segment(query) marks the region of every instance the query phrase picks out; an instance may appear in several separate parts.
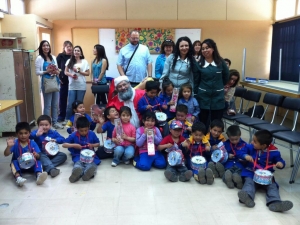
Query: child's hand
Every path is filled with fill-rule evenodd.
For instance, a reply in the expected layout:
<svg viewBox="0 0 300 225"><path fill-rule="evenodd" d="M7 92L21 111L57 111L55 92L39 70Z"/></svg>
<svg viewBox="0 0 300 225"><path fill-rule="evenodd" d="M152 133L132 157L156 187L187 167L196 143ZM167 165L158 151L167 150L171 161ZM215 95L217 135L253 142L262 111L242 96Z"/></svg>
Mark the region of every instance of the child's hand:
<svg viewBox="0 0 300 225"><path fill-rule="evenodd" d="M147 105L146 109L152 109L152 105Z"/></svg>
<svg viewBox="0 0 300 225"><path fill-rule="evenodd" d="M105 121L104 117L102 115L98 115L98 119L99 123L103 124Z"/></svg>
<svg viewBox="0 0 300 225"><path fill-rule="evenodd" d="M34 153L32 153L35 159L39 159L40 155L39 157L39 154L34 151L32 152Z"/></svg>
<svg viewBox="0 0 300 225"><path fill-rule="evenodd" d="M166 110L167 110L168 106L166 105L162 105L162 108Z"/></svg>
<svg viewBox="0 0 300 225"><path fill-rule="evenodd" d="M182 141L182 146L188 148L190 146L190 142L189 139L186 139L183 143Z"/></svg>
<svg viewBox="0 0 300 225"><path fill-rule="evenodd" d="M149 128L145 128L144 130L144 134L147 135L148 129Z"/></svg>
<svg viewBox="0 0 300 225"><path fill-rule="evenodd" d="M80 149L81 151L82 147L80 144L73 144L73 148L78 149Z"/></svg>
<svg viewBox="0 0 300 225"><path fill-rule="evenodd" d="M121 143L120 139L118 138L112 138L112 140L116 145L120 145Z"/></svg>
<svg viewBox="0 0 300 225"><path fill-rule="evenodd" d="M7 145L8 147L12 147L14 144L14 137L10 137L6 139Z"/></svg>
<svg viewBox="0 0 300 225"><path fill-rule="evenodd" d="M246 155L245 158L246 160L253 163L254 162L253 158L249 155Z"/></svg>
<svg viewBox="0 0 300 225"><path fill-rule="evenodd" d="M282 166L284 166L282 162L277 162L275 166L277 166L275 167L280 169L284 167Z"/></svg>
<svg viewBox="0 0 300 225"><path fill-rule="evenodd" d="M206 146L205 148L206 149L204 150L209 152L210 150L210 146Z"/></svg>
<svg viewBox="0 0 300 225"><path fill-rule="evenodd" d="M175 102L171 100L168 104L169 105L175 105Z"/></svg>
<svg viewBox="0 0 300 225"><path fill-rule="evenodd" d="M234 154L229 154L229 159L233 159L234 158Z"/></svg>
<svg viewBox="0 0 300 225"><path fill-rule="evenodd" d="M165 145L167 149L168 148L170 148L174 145L170 143L169 143Z"/></svg>
<svg viewBox="0 0 300 225"><path fill-rule="evenodd" d="M215 145L211 147L213 149L211 150L215 150L218 149L217 145Z"/></svg>
<svg viewBox="0 0 300 225"><path fill-rule="evenodd" d="M194 116L192 116L191 121L193 124L196 119L196 117Z"/></svg>
<svg viewBox="0 0 300 225"><path fill-rule="evenodd" d="M51 139L51 142L56 142L56 139Z"/></svg>
<svg viewBox="0 0 300 225"><path fill-rule="evenodd" d="M123 140L127 140L128 136L124 133L122 133L121 137Z"/></svg>
<svg viewBox="0 0 300 225"><path fill-rule="evenodd" d="M87 143L87 145L90 150L94 150L93 144Z"/></svg>
<svg viewBox="0 0 300 225"><path fill-rule="evenodd" d="M186 130L188 130L190 133L192 130L192 128L191 127L187 127Z"/></svg>
<svg viewBox="0 0 300 225"><path fill-rule="evenodd" d="M44 130L42 126L40 126L37 131L36 135L37 137L41 136L44 132Z"/></svg>

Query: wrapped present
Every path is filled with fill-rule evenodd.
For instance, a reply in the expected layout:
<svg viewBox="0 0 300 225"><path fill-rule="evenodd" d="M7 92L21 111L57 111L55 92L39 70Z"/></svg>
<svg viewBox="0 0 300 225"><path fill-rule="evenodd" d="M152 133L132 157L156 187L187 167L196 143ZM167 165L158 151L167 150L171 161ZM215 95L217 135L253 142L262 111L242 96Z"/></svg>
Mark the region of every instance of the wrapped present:
<svg viewBox="0 0 300 225"><path fill-rule="evenodd" d="M117 139L119 139L121 143L125 140L122 139L123 132L124 133L122 125L121 120L120 118L116 119L114 121L116 131L116 135Z"/></svg>
<svg viewBox="0 0 300 225"><path fill-rule="evenodd" d="M154 138L154 133L153 129L148 129L147 132L147 143L148 155L155 155L155 151Z"/></svg>
<svg viewBox="0 0 300 225"><path fill-rule="evenodd" d="M91 118L92 118L94 122L98 122L98 120L99 116L103 117L104 115L104 108L100 108L97 104L93 104L92 106L91 104L90 110L91 114Z"/></svg>
<svg viewBox="0 0 300 225"><path fill-rule="evenodd" d="M170 112L175 112L176 110L177 103L179 91L178 88L175 88L173 89L172 100L175 104L170 106Z"/></svg>

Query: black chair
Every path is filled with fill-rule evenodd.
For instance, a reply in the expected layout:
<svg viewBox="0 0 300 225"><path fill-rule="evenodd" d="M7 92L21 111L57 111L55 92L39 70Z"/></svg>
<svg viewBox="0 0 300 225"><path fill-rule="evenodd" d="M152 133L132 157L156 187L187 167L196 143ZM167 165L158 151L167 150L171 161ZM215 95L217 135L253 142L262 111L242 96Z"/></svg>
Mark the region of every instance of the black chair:
<svg viewBox="0 0 300 225"><path fill-rule="evenodd" d="M240 108L238 113L235 114L237 115L229 115L226 113L223 114L223 118L227 120L232 121L232 124L235 124L235 121L239 118L247 118L253 117L255 111L256 105L260 100L261 94L261 92L249 90L247 90L242 99L245 100L247 100L246 106L244 110L241 109L243 109L243 102L240 103ZM252 116L249 117L249 116L245 114L248 110L249 109L249 105L251 102L254 103ZM225 125L227 122L228 121L225 121ZM242 111L242 114L241 112Z"/></svg>
<svg viewBox="0 0 300 225"><path fill-rule="evenodd" d="M109 92L109 85L92 85L91 88L92 92L95 96L95 105L96 103L97 95L100 94L98 95L102 94L105 94L106 100L107 103L107 96ZM100 108L103 107L105 108L106 106L106 104L100 104L100 105L98 104Z"/></svg>
<svg viewBox="0 0 300 225"><path fill-rule="evenodd" d="M248 117L240 118L236 119L236 123L244 125L248 127L249 135L249 143L251 142L252 136L251 128L253 125L262 124L269 124L269 122L263 119L269 107L269 105L275 106L271 122L270 121L271 125L274 121L277 111L278 107L280 107L284 98L282 95L280 95L272 93L266 93L263 100L264 103L267 104L263 114L261 118L252 117L254 118Z"/></svg>

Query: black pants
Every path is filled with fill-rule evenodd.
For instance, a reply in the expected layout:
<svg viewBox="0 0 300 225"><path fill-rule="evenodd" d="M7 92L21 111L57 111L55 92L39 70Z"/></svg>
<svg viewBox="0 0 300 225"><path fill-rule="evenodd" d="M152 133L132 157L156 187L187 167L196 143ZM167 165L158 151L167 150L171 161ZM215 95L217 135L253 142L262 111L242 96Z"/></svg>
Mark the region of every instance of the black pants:
<svg viewBox="0 0 300 225"><path fill-rule="evenodd" d="M61 83L60 87L59 102L59 111L58 120L60 121L64 121L66 116L67 101L68 97L68 84L66 85L62 85Z"/></svg>
<svg viewBox="0 0 300 225"><path fill-rule="evenodd" d="M106 95L105 93L100 93L102 94L97 94L96 100L96 104L99 105L100 105L100 101L102 105L103 104L107 104ZM96 84L99 85L108 85L106 84ZM96 96L96 94L93 95Z"/></svg>
<svg viewBox="0 0 300 225"><path fill-rule="evenodd" d="M136 87L139 83L140 85L140 82L130 82L132 88Z"/></svg>
<svg viewBox="0 0 300 225"><path fill-rule="evenodd" d="M218 119L222 120L224 110L223 109L219 110L215 110L201 109L201 111L199 115L199 118L200 122L204 123L206 126L208 130L209 128L209 126L211 122L212 121L216 119Z"/></svg>

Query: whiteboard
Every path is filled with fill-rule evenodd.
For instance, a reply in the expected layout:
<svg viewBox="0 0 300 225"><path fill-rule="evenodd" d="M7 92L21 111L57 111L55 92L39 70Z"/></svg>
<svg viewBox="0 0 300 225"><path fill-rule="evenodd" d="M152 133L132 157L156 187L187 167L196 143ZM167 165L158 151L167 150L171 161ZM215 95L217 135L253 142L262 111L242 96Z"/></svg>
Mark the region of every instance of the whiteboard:
<svg viewBox="0 0 300 225"><path fill-rule="evenodd" d="M118 53L116 53L115 48L115 42L116 44L115 35L115 29L99 29L99 43L105 47L106 54L109 62L109 70L105 72L107 77L112 77L114 78L119 76L118 70L117 69L117 65ZM200 40L201 38L201 29L176 29L175 32L175 37L176 41L179 37L186 36L188 36L191 40L193 42L196 40ZM155 66L156 58L157 58L159 54L151 54L153 68L152 71L152 76L155 76Z"/></svg>

